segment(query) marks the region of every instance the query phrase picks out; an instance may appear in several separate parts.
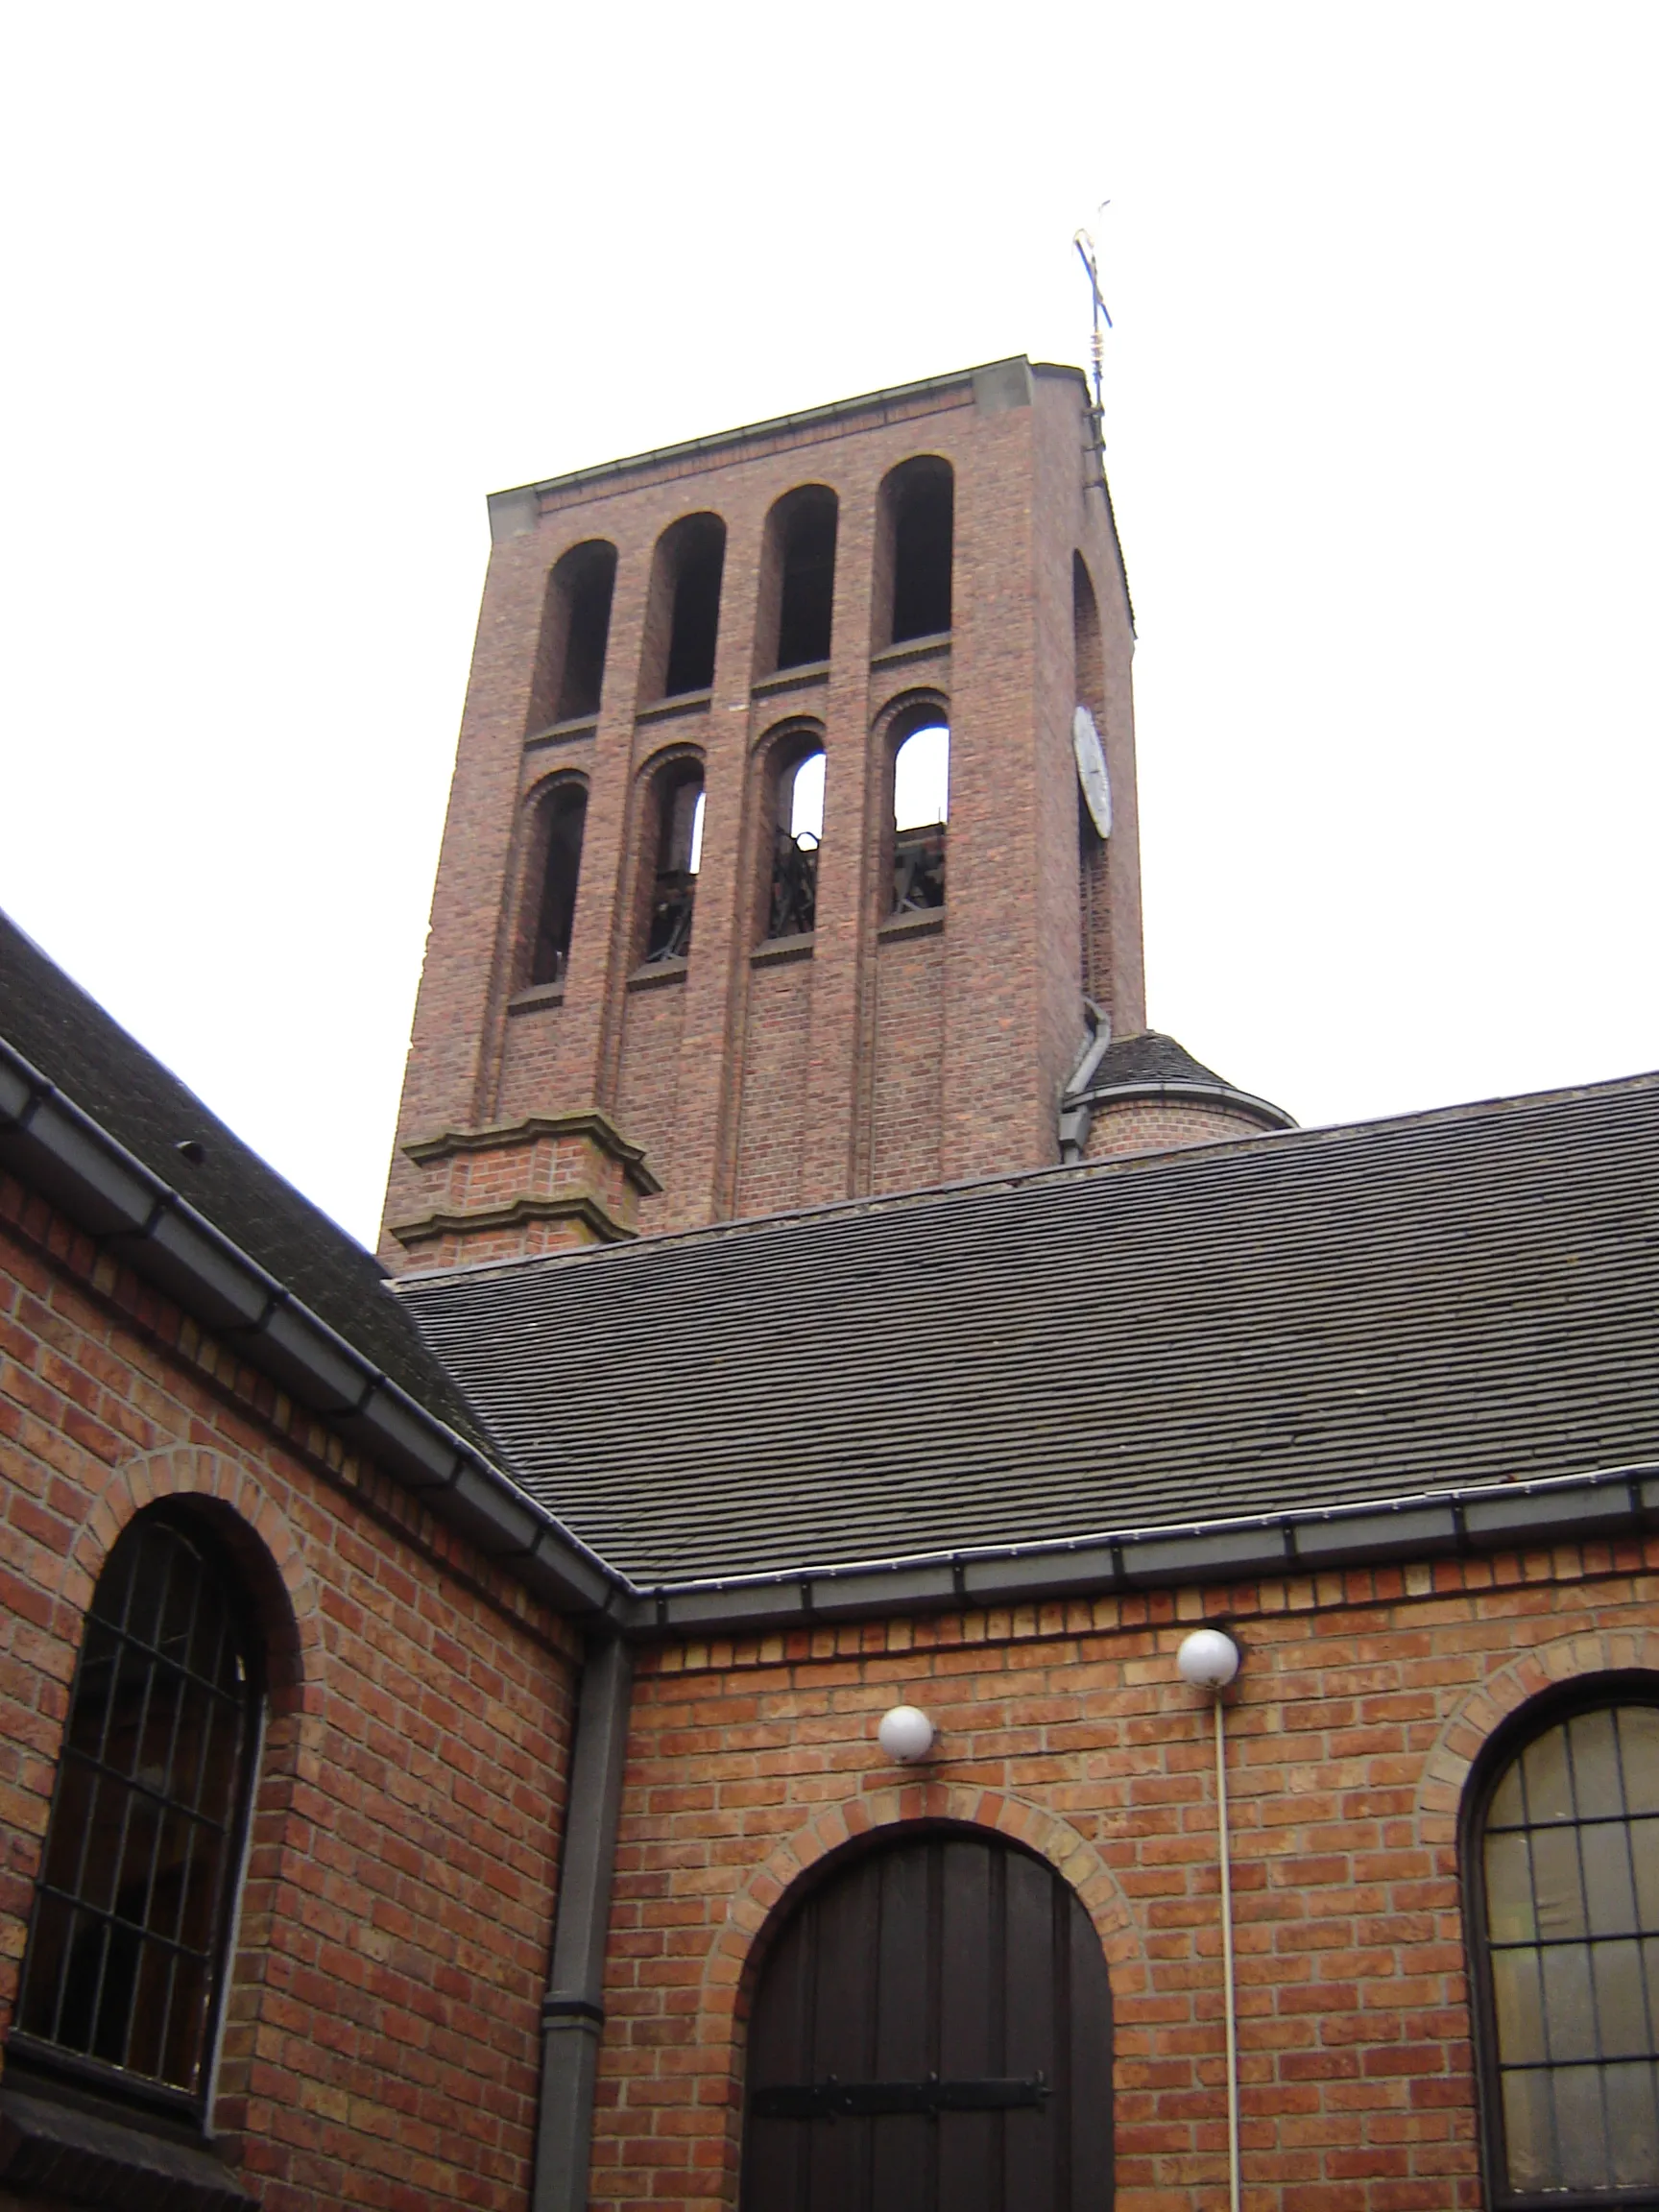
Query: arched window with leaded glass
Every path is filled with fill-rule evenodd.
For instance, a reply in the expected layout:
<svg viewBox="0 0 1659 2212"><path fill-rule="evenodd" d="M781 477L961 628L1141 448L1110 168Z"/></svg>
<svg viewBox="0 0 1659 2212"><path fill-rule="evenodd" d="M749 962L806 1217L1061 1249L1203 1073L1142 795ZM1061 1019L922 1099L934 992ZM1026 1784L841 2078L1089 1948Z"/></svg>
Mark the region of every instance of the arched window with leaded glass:
<svg viewBox="0 0 1659 2212"><path fill-rule="evenodd" d="M8 2058L92 2086L125 2091L162 2107L202 2112L227 1974L229 1930L246 1829L258 1729L260 1672L250 1600L224 1549L201 1524L163 1506L137 1516L112 1549L94 1592L78 1662Z"/></svg>
<svg viewBox="0 0 1659 2212"><path fill-rule="evenodd" d="M1659 2204L1659 1681L1641 1677L1611 1679L1538 1704L1498 1741L1471 1782L1464 1832L1465 1890L1490 2202L1497 2212L1532 2212L1532 2208Z"/></svg>

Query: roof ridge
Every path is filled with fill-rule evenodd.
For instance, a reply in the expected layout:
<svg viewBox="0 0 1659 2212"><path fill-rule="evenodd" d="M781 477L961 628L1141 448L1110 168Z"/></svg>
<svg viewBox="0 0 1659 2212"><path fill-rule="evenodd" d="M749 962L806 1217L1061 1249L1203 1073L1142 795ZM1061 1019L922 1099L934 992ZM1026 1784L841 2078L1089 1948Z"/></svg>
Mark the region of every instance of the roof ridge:
<svg viewBox="0 0 1659 2212"><path fill-rule="evenodd" d="M1343 1122L1271 1129L1200 1144L1190 1143L1089 1161L995 1172L937 1184L824 1201L816 1205L657 1232L611 1243L560 1252L520 1255L406 1273L391 1278L394 1291L417 1291L428 1285L541 1268L551 1271L623 1260L627 1255L729 1240L742 1234L856 1214L871 1215L984 1192L1104 1180L1120 1175L1143 1174L1266 1150L1283 1151L1334 1144L1346 1139L1414 1128L1443 1126L1623 1094L1638 1095L1659 1088L1659 1070L1537 1092L1512 1094Z"/></svg>

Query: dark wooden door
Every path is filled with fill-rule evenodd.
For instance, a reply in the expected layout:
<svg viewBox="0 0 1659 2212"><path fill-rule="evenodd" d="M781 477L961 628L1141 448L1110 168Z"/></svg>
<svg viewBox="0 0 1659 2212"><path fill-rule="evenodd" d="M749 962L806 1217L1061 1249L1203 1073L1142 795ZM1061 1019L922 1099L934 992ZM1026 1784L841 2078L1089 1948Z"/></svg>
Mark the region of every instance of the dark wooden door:
<svg viewBox="0 0 1659 2212"><path fill-rule="evenodd" d="M977 1832L933 1831L863 1854L814 1890L781 1930L761 1972L750 2030L741 2204L744 2212L1108 2212L1112 2201L1112 2054L1110 1991L1100 1942L1076 1896L1044 1861Z"/></svg>

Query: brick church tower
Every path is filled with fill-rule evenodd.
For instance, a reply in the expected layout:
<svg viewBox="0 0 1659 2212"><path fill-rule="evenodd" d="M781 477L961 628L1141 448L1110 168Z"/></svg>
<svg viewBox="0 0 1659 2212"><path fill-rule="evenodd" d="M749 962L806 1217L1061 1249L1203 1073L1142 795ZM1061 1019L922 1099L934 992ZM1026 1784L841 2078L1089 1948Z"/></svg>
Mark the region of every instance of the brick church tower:
<svg viewBox="0 0 1659 2212"><path fill-rule="evenodd" d="M1131 1086L1128 1099L1109 1097L1112 1050L1144 1031L1128 592L1082 374L1017 358L606 465L493 497L491 557L433 907L386 1211L386 1257L415 1268L497 1258L1057 1162L1085 1152L1095 1108L1141 1144L1161 1101L1181 1107L1180 1140L1274 1125L1282 1118L1190 1063ZM1080 785L1073 720L1081 704L1097 729L1111 799L1105 837Z"/></svg>

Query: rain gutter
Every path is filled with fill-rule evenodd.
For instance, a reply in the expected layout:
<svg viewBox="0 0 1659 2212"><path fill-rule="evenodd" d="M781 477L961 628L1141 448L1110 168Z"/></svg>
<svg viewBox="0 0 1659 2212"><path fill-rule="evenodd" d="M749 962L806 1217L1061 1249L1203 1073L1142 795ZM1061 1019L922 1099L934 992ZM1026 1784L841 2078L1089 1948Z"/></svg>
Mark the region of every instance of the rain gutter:
<svg viewBox="0 0 1659 2212"><path fill-rule="evenodd" d="M154 1285L404 1483L439 1518L556 1608L587 1615L613 1614L635 1595L629 1585L472 1445L425 1408L98 1124L4 1040L0 1040L0 1163L12 1168Z"/></svg>
<svg viewBox="0 0 1659 2212"><path fill-rule="evenodd" d="M811 1570L664 1582L643 1593L623 1619L635 1634L694 1634L831 1623L911 1610L1033 1603L1185 1583L1312 1574L1343 1568L1633 1535L1659 1525L1658 1461L1571 1476L1472 1485L1340 1507L1298 1509L1077 1538L949 1551Z"/></svg>

